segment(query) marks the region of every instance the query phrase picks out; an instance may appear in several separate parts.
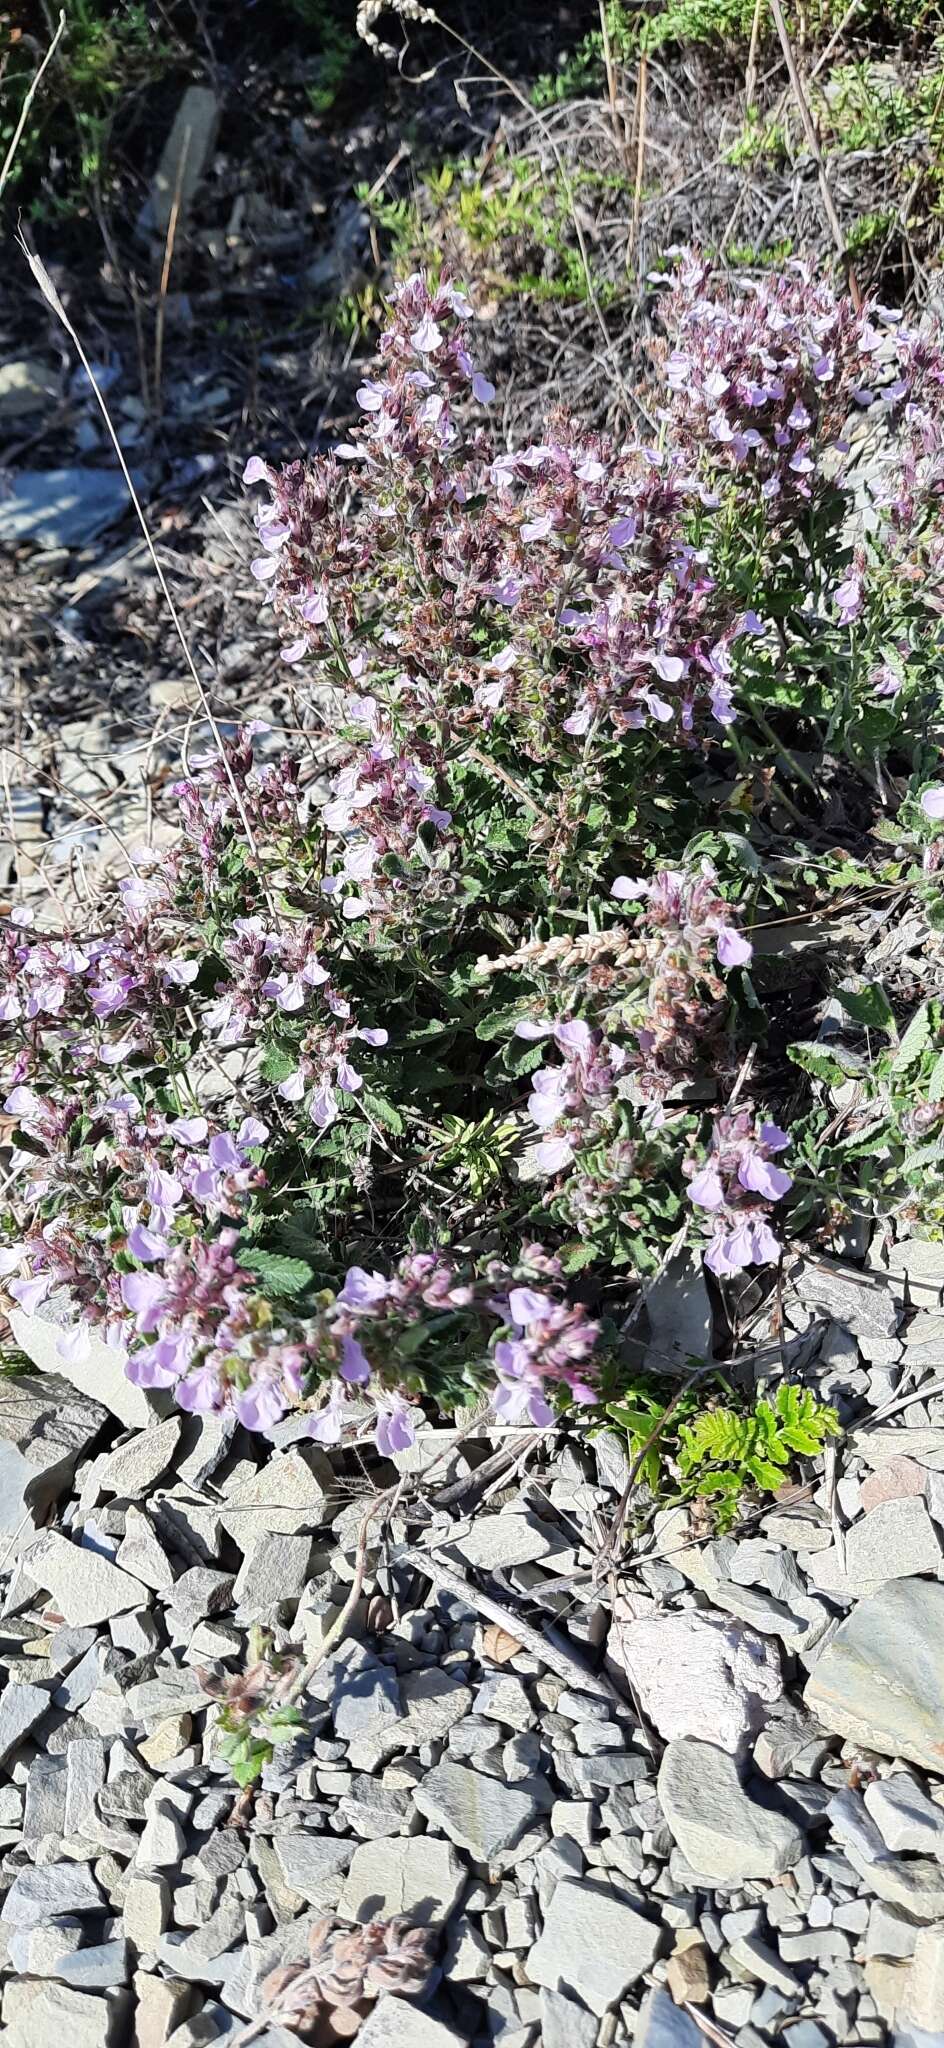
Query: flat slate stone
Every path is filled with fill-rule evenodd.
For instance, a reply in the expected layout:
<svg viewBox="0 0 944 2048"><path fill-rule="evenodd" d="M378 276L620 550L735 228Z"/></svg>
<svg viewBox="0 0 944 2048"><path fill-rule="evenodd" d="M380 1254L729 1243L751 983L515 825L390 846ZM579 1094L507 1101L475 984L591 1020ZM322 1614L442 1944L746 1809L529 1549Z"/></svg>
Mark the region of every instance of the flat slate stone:
<svg viewBox="0 0 944 2048"><path fill-rule="evenodd" d="M42 1925L53 1917L104 1912L105 1902L87 1864L71 1862L21 1869L16 1875L0 1910L0 1918L8 1928L21 1929Z"/></svg>
<svg viewBox="0 0 944 2048"><path fill-rule="evenodd" d="M735 1764L729 1754L709 1743L682 1738L668 1743L658 1777L658 1792L666 1822L692 1871L724 1885L777 1877L799 1861L804 1851L803 1837L793 1822L750 1797L741 1783Z"/></svg>
<svg viewBox="0 0 944 2048"><path fill-rule="evenodd" d="M491 1863L498 1854L512 1846L539 1815L550 1807L553 1795L543 1779L529 1779L510 1785L447 1759L431 1770L417 1787L413 1800L422 1814L476 1860Z"/></svg>
<svg viewBox="0 0 944 2048"><path fill-rule="evenodd" d="M23 1570L36 1586L45 1590L52 1605L69 1625L94 1625L142 1604L142 1584L90 1549L73 1543L56 1531L47 1531L23 1553Z"/></svg>
<svg viewBox="0 0 944 2048"><path fill-rule="evenodd" d="M337 1910L344 1920L362 1921L405 1914L417 1924L443 1926L455 1910L466 1884L466 1871L456 1851L447 1843L428 1836L411 1836L369 1841L356 1847Z"/></svg>
<svg viewBox="0 0 944 2048"><path fill-rule="evenodd" d="M90 1330L85 1354L80 1361L64 1360L59 1353L59 1339L74 1327L74 1319L61 1294L51 1294L34 1316L15 1308L10 1311L9 1322L15 1342L41 1373L57 1374L85 1396L103 1405L128 1427L142 1428L150 1421L156 1404L127 1378L121 1355ZM118 477L122 497L126 498L125 487ZM5 505L0 500L0 523Z"/></svg>
<svg viewBox="0 0 944 2048"><path fill-rule="evenodd" d="M0 1765L18 1747L50 1707L50 1696L48 1691L29 1683L12 1682L7 1684L0 1696Z"/></svg>
<svg viewBox="0 0 944 2048"><path fill-rule="evenodd" d="M622 1998L655 1959L660 1943L660 1926L604 1888L562 1881L556 1886L548 1907L541 1935L527 1956L528 1979L541 1986L573 1993L599 2017Z"/></svg>
<svg viewBox="0 0 944 2048"><path fill-rule="evenodd" d="M867 1748L912 1761L940 1775L944 1762L944 1585L934 1579L895 1579L857 1605L819 1656L805 1690L805 1702L825 1727Z"/></svg>

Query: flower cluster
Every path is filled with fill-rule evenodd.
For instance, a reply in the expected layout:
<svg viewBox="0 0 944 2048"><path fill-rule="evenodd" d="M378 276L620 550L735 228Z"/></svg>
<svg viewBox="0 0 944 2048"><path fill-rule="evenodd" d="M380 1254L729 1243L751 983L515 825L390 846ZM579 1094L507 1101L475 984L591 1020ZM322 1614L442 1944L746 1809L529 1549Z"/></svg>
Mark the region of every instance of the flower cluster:
<svg viewBox="0 0 944 2048"><path fill-rule="evenodd" d="M689 1199L710 1223L711 1239L704 1262L719 1277L729 1277L749 1265L777 1262L782 1248L768 1221L772 1206L788 1194L793 1184L791 1174L773 1162L791 1143L789 1135L773 1122L757 1122L752 1111L745 1109L716 1119L707 1159L686 1161Z"/></svg>

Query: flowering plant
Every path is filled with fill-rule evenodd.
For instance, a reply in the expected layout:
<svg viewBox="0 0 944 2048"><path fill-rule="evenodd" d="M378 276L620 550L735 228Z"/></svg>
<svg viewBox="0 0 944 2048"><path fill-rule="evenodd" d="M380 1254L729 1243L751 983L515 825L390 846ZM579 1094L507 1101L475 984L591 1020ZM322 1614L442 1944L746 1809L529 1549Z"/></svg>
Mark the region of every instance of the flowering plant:
<svg viewBox="0 0 944 2048"><path fill-rule="evenodd" d="M504 448L487 425L494 389L473 355L469 303L451 282L410 277L395 291L376 366L358 388L359 424L336 451L278 469L254 455L245 481L263 487L253 565L304 720L292 746L252 721L191 765L174 789L180 833L169 855L133 849L127 876L75 932L18 906L0 928L0 1022L10 1147L2 1275L21 1315L63 1296L74 1317L63 1343L78 1352L96 1328L139 1384L268 1433L295 1407L323 1444L371 1429L384 1456L409 1448L426 1400L447 1409L487 1394L498 1418L547 1428L563 1406L591 1406L613 1369L613 1324L598 1305L617 1268L627 1291L681 1232L705 1238L705 1264L720 1284L777 1258L790 1202L782 1064L766 1055L751 929L784 899L783 820L816 834L804 754L832 781L910 762L929 883L939 867L943 802L931 726L941 583L943 358L938 337L871 306L860 314L800 268L750 291L712 290L704 267L687 260L661 297L663 385L654 441L617 446L558 411L526 447ZM487 1149L487 1166L442 1180L464 1132ZM732 1107L746 1051L763 1111Z"/></svg>

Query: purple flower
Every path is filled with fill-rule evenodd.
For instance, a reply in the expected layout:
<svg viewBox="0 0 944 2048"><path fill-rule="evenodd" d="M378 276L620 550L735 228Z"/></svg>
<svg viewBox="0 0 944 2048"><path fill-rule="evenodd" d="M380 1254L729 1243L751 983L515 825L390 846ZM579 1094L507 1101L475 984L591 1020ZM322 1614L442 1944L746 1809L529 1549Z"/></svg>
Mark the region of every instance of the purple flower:
<svg viewBox="0 0 944 2048"><path fill-rule="evenodd" d="M529 1419L535 1427L548 1427L553 1421L553 1412L546 1398L540 1376L529 1368L529 1362L523 1347L500 1343L496 1346L495 1357L498 1383L492 1395L492 1406L505 1422L516 1424Z"/></svg>
<svg viewBox="0 0 944 2048"><path fill-rule="evenodd" d="M269 1127L263 1120L253 1117L246 1117L237 1132L237 1144L242 1152L260 1148L269 1136Z"/></svg>
<svg viewBox="0 0 944 2048"><path fill-rule="evenodd" d="M339 1371L342 1380L349 1384L362 1385L369 1381L371 1373L370 1364L361 1346L353 1336L346 1335L341 1337L341 1360Z"/></svg>
<svg viewBox="0 0 944 2048"><path fill-rule="evenodd" d="M410 336L414 348L420 353L426 355L434 354L441 347L443 340L443 332L428 312Z"/></svg>
<svg viewBox="0 0 944 2048"><path fill-rule="evenodd" d="M158 1233L140 1223L136 1223L128 1230L127 1241L128 1249L134 1257L146 1264L165 1258L171 1250L169 1242Z"/></svg>
<svg viewBox="0 0 944 2048"><path fill-rule="evenodd" d="M346 1423L353 1411L346 1399L343 1387L339 1381L331 1380L328 1399L324 1406L311 1417L308 1426L308 1435L323 1444L335 1444L340 1441Z"/></svg>
<svg viewBox="0 0 944 2048"><path fill-rule="evenodd" d="M779 1152L789 1147L791 1140L788 1133L773 1122L765 1122L760 1125L760 1141L766 1149L772 1152Z"/></svg>
<svg viewBox="0 0 944 2048"><path fill-rule="evenodd" d="M792 1177L789 1173L767 1161L758 1153L748 1153L742 1160L738 1170L738 1178L741 1186L775 1201L781 1199L793 1185Z"/></svg>
<svg viewBox="0 0 944 2048"><path fill-rule="evenodd" d="M922 795L920 801L921 809L928 818L936 821L944 818L944 785L939 784L926 789Z"/></svg>
<svg viewBox="0 0 944 2048"><path fill-rule="evenodd" d="M233 1405L237 1418L244 1427L262 1432L271 1429L284 1415L287 1405L285 1394L281 1386L273 1376L267 1374L252 1381L248 1388L234 1395Z"/></svg>
<svg viewBox="0 0 944 2048"><path fill-rule="evenodd" d="M716 952L719 963L724 967L729 968L744 965L752 959L753 947L734 927L722 926L718 932Z"/></svg>
<svg viewBox="0 0 944 2048"><path fill-rule="evenodd" d="M851 571L834 593L840 624L853 622L861 612L863 599L863 579L860 573Z"/></svg>
<svg viewBox="0 0 944 2048"><path fill-rule="evenodd" d="M136 1328L141 1335L148 1334L157 1328L168 1297L165 1282L155 1274L147 1272L134 1272L121 1275L120 1286L121 1299L134 1316Z"/></svg>
<svg viewBox="0 0 944 2048"><path fill-rule="evenodd" d="M47 1273L25 1279L14 1279L9 1281L7 1290L12 1297L17 1300L24 1314L33 1315L39 1305L45 1298L53 1285L52 1276Z"/></svg>
<svg viewBox="0 0 944 2048"><path fill-rule="evenodd" d="M393 1394L377 1409L376 1444L382 1455L390 1457L398 1453L408 1451L415 1442L415 1423L416 1411L398 1395Z"/></svg>
<svg viewBox="0 0 944 2048"><path fill-rule="evenodd" d="M164 1388L174 1385L187 1369L194 1350L194 1340L188 1332L175 1332L160 1338L155 1344L141 1347L129 1355L126 1369L128 1378L138 1386Z"/></svg>
<svg viewBox="0 0 944 2048"><path fill-rule="evenodd" d="M724 1204L724 1191L720 1177L716 1169L710 1165L705 1167L693 1177L688 1186L688 1198L698 1206L709 1211L715 1211Z"/></svg>
<svg viewBox="0 0 944 2048"><path fill-rule="evenodd" d="M370 1313L382 1305L390 1292L390 1283L378 1272L369 1273L359 1265L348 1269L343 1286L337 1297L339 1305Z"/></svg>
<svg viewBox="0 0 944 2048"><path fill-rule="evenodd" d="M553 1307L550 1298L542 1292L526 1287L518 1287L511 1290L509 1296L509 1308L512 1322L522 1328L526 1327L530 1322L547 1318Z"/></svg>
<svg viewBox="0 0 944 2048"><path fill-rule="evenodd" d="M207 1138L209 1126L205 1117L204 1116L182 1117L173 1120L167 1127L170 1134L176 1137L185 1145L196 1145L204 1142Z"/></svg>
<svg viewBox="0 0 944 2048"><path fill-rule="evenodd" d="M646 882L625 876L618 876L612 884L610 893L616 899L622 901L634 901L646 899L650 892L650 885Z"/></svg>
<svg viewBox="0 0 944 2048"><path fill-rule="evenodd" d="M178 1384L175 1398L180 1406L188 1412L205 1413L218 1412L224 1406L224 1389L219 1369L215 1364L205 1363L187 1374Z"/></svg>

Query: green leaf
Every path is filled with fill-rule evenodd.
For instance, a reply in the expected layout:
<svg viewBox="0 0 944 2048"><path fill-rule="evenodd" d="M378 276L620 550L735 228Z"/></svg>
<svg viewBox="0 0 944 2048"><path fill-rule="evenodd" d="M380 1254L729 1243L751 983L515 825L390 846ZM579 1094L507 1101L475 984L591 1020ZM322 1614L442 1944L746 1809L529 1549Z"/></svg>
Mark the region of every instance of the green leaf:
<svg viewBox="0 0 944 2048"><path fill-rule="evenodd" d="M925 1003L915 1013L902 1037L891 1064L891 1071L897 1074L911 1065L927 1047L931 1033L931 1003Z"/></svg>
<svg viewBox="0 0 944 2048"><path fill-rule="evenodd" d="M858 990L837 989L836 994L841 1006L851 1018L862 1026L885 1030L897 1036L894 1015L884 990L879 983L871 983Z"/></svg>
<svg viewBox="0 0 944 2048"><path fill-rule="evenodd" d="M938 1057L932 1070L927 1087L927 1098L929 1102L936 1102L944 1100L944 1051Z"/></svg>
<svg viewBox="0 0 944 2048"><path fill-rule="evenodd" d="M838 1085L847 1077L836 1059L820 1045L812 1041L793 1042L787 1049L788 1057L793 1063L818 1080L831 1085Z"/></svg>
<svg viewBox="0 0 944 2048"><path fill-rule="evenodd" d="M278 1083L288 1078L295 1070L298 1064L298 1057L277 1044L270 1044L264 1050L261 1065L261 1071L264 1078L273 1083Z"/></svg>
<svg viewBox="0 0 944 2048"><path fill-rule="evenodd" d="M478 1020L475 1029L476 1037L482 1040L492 1040L513 1031L514 1026L527 1015L527 1009L520 999L491 1011Z"/></svg>
<svg viewBox="0 0 944 2048"><path fill-rule="evenodd" d="M240 1262L260 1280L263 1292L276 1298L291 1298L302 1292L314 1278L311 1266L305 1260L259 1248L254 1248L239 1255Z"/></svg>
<svg viewBox="0 0 944 2048"><path fill-rule="evenodd" d="M402 1135L404 1128L404 1121L399 1111L385 1097L363 1088L357 1097L367 1114L383 1127L396 1136Z"/></svg>
<svg viewBox="0 0 944 2048"><path fill-rule="evenodd" d="M591 1243L575 1241L563 1247L559 1255L563 1271L568 1274L579 1272L593 1263L597 1255L595 1246Z"/></svg>

